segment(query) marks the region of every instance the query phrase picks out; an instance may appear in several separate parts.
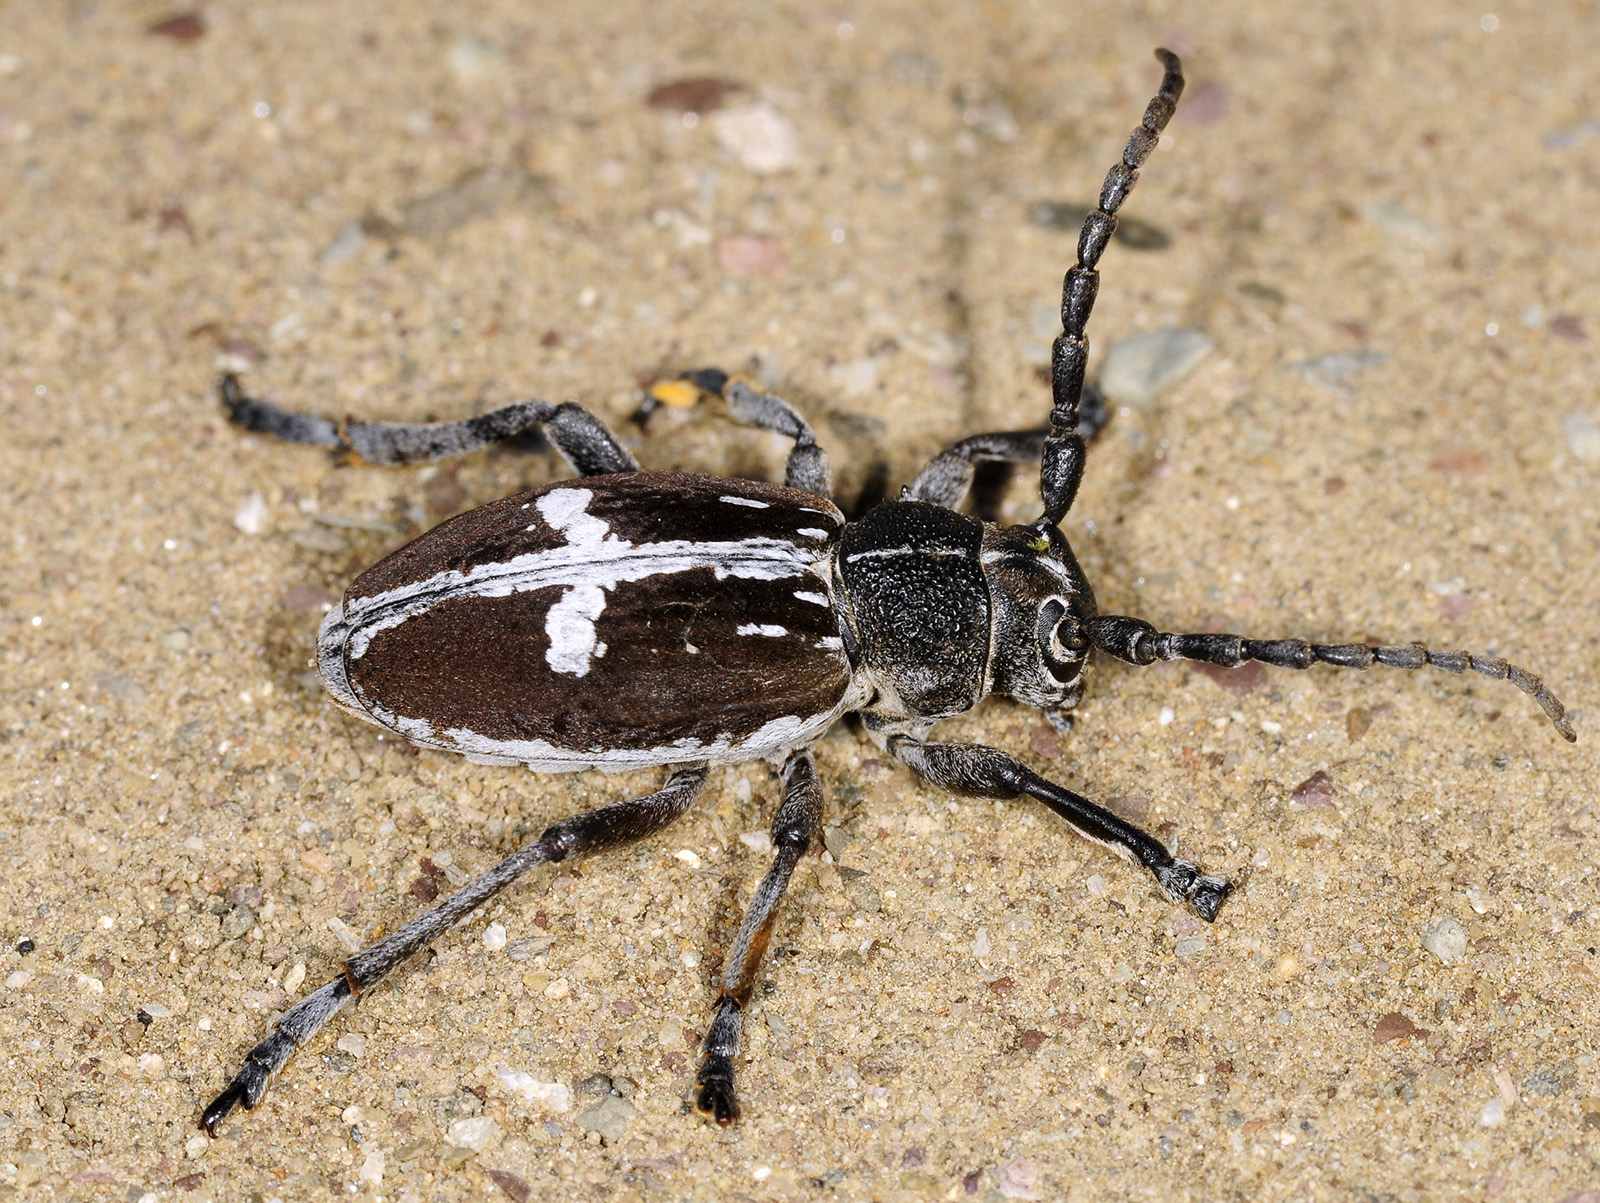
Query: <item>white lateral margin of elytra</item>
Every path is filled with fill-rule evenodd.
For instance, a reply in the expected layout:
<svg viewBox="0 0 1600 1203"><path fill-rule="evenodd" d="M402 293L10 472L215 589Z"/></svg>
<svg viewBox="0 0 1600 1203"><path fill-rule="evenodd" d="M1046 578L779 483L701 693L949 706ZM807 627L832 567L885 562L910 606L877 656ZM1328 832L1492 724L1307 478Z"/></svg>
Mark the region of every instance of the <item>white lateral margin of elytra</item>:
<svg viewBox="0 0 1600 1203"><path fill-rule="evenodd" d="M605 606L605 591L628 582L709 567L719 581L727 577L768 580L819 575L816 551L785 538L761 537L722 541L671 540L637 545L611 534L609 524L586 511L594 493L582 487L553 490L534 503L547 523L568 538L565 545L476 566L466 572L451 570L346 604L344 617L348 630L348 657L359 660L378 633L392 628L446 600L461 597L497 597L544 588L565 587L567 592L549 610L545 627L552 644L545 657L554 671L576 676L586 675L593 657L604 653L594 627Z"/></svg>

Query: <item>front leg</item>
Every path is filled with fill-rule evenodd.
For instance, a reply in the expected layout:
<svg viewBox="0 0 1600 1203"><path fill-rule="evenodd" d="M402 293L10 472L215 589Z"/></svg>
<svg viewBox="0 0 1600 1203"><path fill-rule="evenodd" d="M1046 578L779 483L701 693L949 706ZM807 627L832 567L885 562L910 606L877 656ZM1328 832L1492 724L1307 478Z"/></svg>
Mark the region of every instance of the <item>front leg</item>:
<svg viewBox="0 0 1600 1203"><path fill-rule="evenodd" d="M770 828L777 855L758 887L725 963L721 991L716 1011L702 1047L703 1060L697 1075L696 1107L726 1127L740 1116L734 1088L733 1060L739 1049L743 1011L747 1008L777 917L777 909L793 874L821 823L822 795L814 758L808 750L791 754L782 773L786 793Z"/></svg>
<svg viewBox="0 0 1600 1203"><path fill-rule="evenodd" d="M1193 863L1173 857L1154 837L1080 795L1039 776L1015 758L999 750L979 745L922 742L909 736L891 737L888 750L920 776L955 793L980 797L1011 798L1024 795L1037 799L1069 822L1078 833L1149 869L1172 901L1187 901L1202 918L1213 922L1232 886L1223 878L1202 875Z"/></svg>

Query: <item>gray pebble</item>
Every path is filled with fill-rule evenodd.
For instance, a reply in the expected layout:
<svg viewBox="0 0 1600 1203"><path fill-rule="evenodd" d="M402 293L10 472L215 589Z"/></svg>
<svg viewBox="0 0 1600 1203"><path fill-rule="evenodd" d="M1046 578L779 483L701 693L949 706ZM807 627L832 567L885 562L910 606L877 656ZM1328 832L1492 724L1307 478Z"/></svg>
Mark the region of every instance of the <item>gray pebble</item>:
<svg viewBox="0 0 1600 1203"><path fill-rule="evenodd" d="M1332 353L1290 366L1292 370L1302 375L1311 382L1337 395L1347 395L1353 390L1357 376L1366 368L1382 364L1385 359L1384 353L1373 351Z"/></svg>
<svg viewBox="0 0 1600 1203"><path fill-rule="evenodd" d="M638 1114L637 1108L627 1100L616 1095L608 1094L583 1109L576 1117L577 1125L584 1130L596 1132L608 1142L615 1142L625 1134L630 1123Z"/></svg>
<svg viewBox="0 0 1600 1203"><path fill-rule="evenodd" d="M1196 935L1178 941L1174 950L1179 957L1187 957L1195 955L1204 950L1207 942L1203 936Z"/></svg>
<svg viewBox="0 0 1600 1203"><path fill-rule="evenodd" d="M247 906L237 905L230 909L221 919L221 933L224 939L236 939L245 935L255 926L256 917Z"/></svg>
<svg viewBox="0 0 1600 1203"><path fill-rule="evenodd" d="M1563 418L1562 426L1570 450L1581 462L1600 465L1600 425L1588 412L1576 411Z"/></svg>
<svg viewBox="0 0 1600 1203"><path fill-rule="evenodd" d="M1147 408L1191 373L1210 352L1214 344L1208 337L1196 331L1179 328L1168 328L1120 340L1109 348L1098 378L1099 386L1108 401L1113 404Z"/></svg>

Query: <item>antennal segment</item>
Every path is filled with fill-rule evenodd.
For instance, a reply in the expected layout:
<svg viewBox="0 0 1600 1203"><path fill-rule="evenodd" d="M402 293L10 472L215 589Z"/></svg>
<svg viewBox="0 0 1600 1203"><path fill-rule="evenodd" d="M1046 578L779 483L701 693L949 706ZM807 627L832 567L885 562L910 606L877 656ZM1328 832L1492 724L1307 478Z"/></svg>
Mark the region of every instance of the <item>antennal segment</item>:
<svg viewBox="0 0 1600 1203"><path fill-rule="evenodd" d="M1229 634L1179 634L1159 632L1150 623L1131 617L1106 615L1088 620L1087 632L1093 645L1124 661L1140 665L1183 659L1231 667L1253 660L1277 667L1305 669L1318 662L1344 668L1365 669L1375 663L1403 669L1418 669L1427 665L1455 674L1470 670L1493 679L1505 679L1533 698L1565 740L1576 743L1576 736L1563 704L1537 676L1498 657L1462 651L1436 651L1419 644L1394 646L1359 644L1316 644L1297 639L1256 641Z"/></svg>
<svg viewBox="0 0 1600 1203"><path fill-rule="evenodd" d="M1165 69L1160 90L1147 107L1141 123L1131 134L1120 161L1109 170L1102 187L1097 209L1087 216L1079 238L1078 262L1066 275L1063 288L1062 313L1063 332L1054 342L1052 352L1053 409L1042 461L1041 492L1045 510L1040 524L1057 526L1071 507L1082 478L1086 444L1077 431L1089 346L1084 330L1094 305L1098 287L1097 264L1117 225L1115 215L1135 185L1139 172L1175 110L1184 85L1180 60L1171 50L1159 49L1155 53Z"/></svg>

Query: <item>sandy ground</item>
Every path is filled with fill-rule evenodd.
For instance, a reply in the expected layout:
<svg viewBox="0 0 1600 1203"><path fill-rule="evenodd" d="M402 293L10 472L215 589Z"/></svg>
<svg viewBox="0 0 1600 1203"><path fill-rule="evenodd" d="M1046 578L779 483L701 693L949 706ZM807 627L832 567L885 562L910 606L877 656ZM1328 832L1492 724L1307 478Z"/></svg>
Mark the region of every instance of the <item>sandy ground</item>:
<svg viewBox="0 0 1600 1203"><path fill-rule="evenodd" d="M1600 262L1600 23L1591 4L1293 4L674 5L209 3L197 25L156 4L76 1L0 10L0 489L0 865L0 1196L36 1199L589 1198L1593 1200L1600 1189L1596 869ZM1190 92L1127 211L1165 236L1164 250L1114 245L1091 331L1098 345L1169 326L1203 331L1216 348L1178 389L1116 416L1066 526L1109 608L1175 628L1403 640L1501 653L1544 675L1575 711L1572 748L1507 684L1435 674L1100 669L1071 738L1019 706L990 703L946 730L996 744L1131 815L1242 888L1212 928L1159 898L1146 879L1026 805L959 802L921 786L844 726L821 742L833 852L798 875L740 1068L745 1122L721 1132L685 1109L714 969L766 855L750 846L777 793L764 764L717 772L696 812L666 837L560 874L542 872L344 1015L212 1143L195 1119L283 1004L336 973L347 940L372 936L566 812L654 786L655 775L539 777L406 748L336 713L306 674L318 615L360 568L446 515L559 475L549 455L507 452L388 474L240 434L221 419L213 387L220 366L290 405L378 418L459 417L526 394L579 399L617 427L647 465L772 476L782 449L704 407L630 424L641 382L705 362L758 372L813 417L847 507L896 487L945 441L979 429L1037 424L1049 401L1038 372L1075 234L1038 223L1035 204L1089 199L1160 77L1149 50L1165 42L1186 55ZM1000 512L1035 514L1024 477Z"/></svg>

